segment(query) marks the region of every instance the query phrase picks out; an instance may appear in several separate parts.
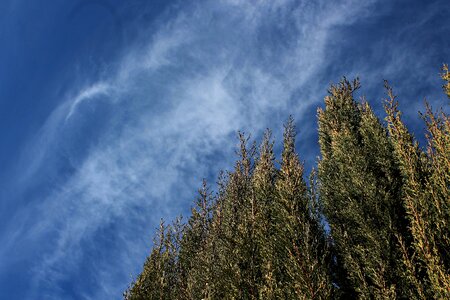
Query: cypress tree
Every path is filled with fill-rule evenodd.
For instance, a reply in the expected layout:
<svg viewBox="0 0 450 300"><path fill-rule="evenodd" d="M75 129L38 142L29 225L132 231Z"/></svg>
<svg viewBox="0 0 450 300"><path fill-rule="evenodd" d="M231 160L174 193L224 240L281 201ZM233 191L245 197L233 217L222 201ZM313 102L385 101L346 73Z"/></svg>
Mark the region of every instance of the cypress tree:
<svg viewBox="0 0 450 300"><path fill-rule="evenodd" d="M144 265L143 271L129 289L125 292L124 297L128 300L161 299L176 299L179 292L178 288L179 284L179 270L177 260L179 248L178 245L181 232L180 220L178 218L173 225L164 226L164 220L161 220L157 237L154 241L154 246Z"/></svg>
<svg viewBox="0 0 450 300"><path fill-rule="evenodd" d="M200 196L195 200L195 205L191 211L191 215L185 227L181 241L181 247L179 257L179 262L181 266L182 273L183 295L183 299L205 299L209 294L211 276L210 267L211 263L209 260L207 239L209 234L212 214L213 197L205 180L203 180L202 185L198 192Z"/></svg>
<svg viewBox="0 0 450 300"><path fill-rule="evenodd" d="M444 64L442 68L443 73L441 75L442 78L445 82L444 87L443 85L444 91L449 98L450 98L450 75L449 68L447 64Z"/></svg>
<svg viewBox="0 0 450 300"><path fill-rule="evenodd" d="M276 183L277 193L274 212L275 217L273 223L276 228L275 236L271 240L278 258L277 263L281 277L280 283L283 289L285 299L327 299L331 297L332 286L329 274L329 253L324 231L320 223L320 213L317 209L316 202L315 184L312 176L310 192L308 189L304 178L304 169L295 150L295 128L294 121L291 116L285 125L281 166Z"/></svg>
<svg viewBox="0 0 450 300"><path fill-rule="evenodd" d="M424 152L419 146L419 144L409 132L402 121L396 98L391 89L386 83L388 98L385 107L387 114L388 127L394 146L396 156L400 164L402 178L404 186L402 198L409 222L408 226L412 239L411 243L401 243L403 251L403 262L407 269L406 273L410 282L415 288L420 298L441 299L450 298L450 263L449 259L450 233L450 127L449 117L442 112L436 116L427 104L427 110L424 116L428 131L426 136L427 148ZM448 80L448 73L443 75L443 79Z"/></svg>
<svg viewBox="0 0 450 300"><path fill-rule="evenodd" d="M338 286L348 293L342 296L348 298L359 298L394 299L401 291L398 286L402 280L397 275L396 258L398 254L395 243L395 238L402 216L398 216L400 204L398 198L400 186L398 179L398 171L392 152L392 148L385 129L373 113L368 104L358 104L353 97L353 93L361 86L358 80L350 82L344 78L339 85L332 85L328 95L325 99L325 111L319 110L319 140L322 157L319 163L320 195L331 231L338 265L343 268L338 274L344 275L335 279Z"/></svg>
<svg viewBox="0 0 450 300"><path fill-rule="evenodd" d="M255 261L251 259L257 242L253 239L251 210L252 200L252 187L251 178L254 167L255 145L247 146L249 138L239 132L240 147L238 153L240 159L236 162L234 171L228 174L228 180L221 201L221 219L220 234L218 237L218 244L220 256L217 263L220 270L220 276L216 287L217 295L224 294L226 299L255 299L258 292L255 283L254 265Z"/></svg>
<svg viewBox="0 0 450 300"><path fill-rule="evenodd" d="M275 187L274 185L277 171L274 164L273 142L271 139L271 131L267 129L264 134L260 148L259 157L256 162L254 172L252 176L253 193L251 199L251 211L250 209L252 235L256 242L254 252L253 250L251 260L254 261L253 265L255 277L255 282L259 288L258 293L258 298L269 299L276 299L280 293L280 287L279 278L277 270L277 254L272 241L277 238L274 229L274 213L273 208L275 199Z"/></svg>
<svg viewBox="0 0 450 300"><path fill-rule="evenodd" d="M207 284L207 293L203 299L227 299L228 291L224 288L228 285L223 283L229 281L225 277L224 267L227 262L227 251L223 251L225 250L223 238L223 205L226 193L226 189L228 182L228 178L224 172L219 173L218 186L218 192L216 197L214 197L214 203L212 203L212 212L209 233L206 239L205 248L205 262L207 266L208 281Z"/></svg>

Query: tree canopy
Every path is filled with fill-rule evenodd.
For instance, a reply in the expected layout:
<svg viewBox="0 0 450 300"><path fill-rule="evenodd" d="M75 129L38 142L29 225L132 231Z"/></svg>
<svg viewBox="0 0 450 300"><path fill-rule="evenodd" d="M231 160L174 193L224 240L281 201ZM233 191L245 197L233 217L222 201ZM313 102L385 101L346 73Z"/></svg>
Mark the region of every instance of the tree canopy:
<svg viewBox="0 0 450 300"><path fill-rule="evenodd" d="M239 132L238 158L232 171L219 174L217 188L213 189L203 180L189 218L184 224L179 217L171 224L161 223L152 248L141 273L124 293L124 299L384 299L450 299L450 118L442 109L436 112L427 104L421 116L426 126L426 145L421 145L405 125L394 91L386 81L385 120L379 119L365 99L357 102L353 93L361 87L358 79L351 81L343 78L339 83L331 86L323 109L318 109L319 140L321 155L316 169L307 175L296 149L296 131L294 119L290 117L284 126L283 147L280 160L277 164L271 130L266 131L259 146L248 136ZM448 67L443 66L444 91L450 99L450 78Z"/></svg>

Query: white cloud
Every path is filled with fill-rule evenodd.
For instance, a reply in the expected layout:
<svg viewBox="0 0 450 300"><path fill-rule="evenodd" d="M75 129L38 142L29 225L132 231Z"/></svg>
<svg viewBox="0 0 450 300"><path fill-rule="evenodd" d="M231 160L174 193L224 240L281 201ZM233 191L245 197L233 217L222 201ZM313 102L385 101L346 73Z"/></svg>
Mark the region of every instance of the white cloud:
<svg viewBox="0 0 450 300"><path fill-rule="evenodd" d="M83 101L87 101L98 95L107 95L110 90L111 90L111 86L106 83L102 82L98 82L80 91L76 97L74 97L70 106L70 109L65 119L66 121L72 116L76 109Z"/></svg>

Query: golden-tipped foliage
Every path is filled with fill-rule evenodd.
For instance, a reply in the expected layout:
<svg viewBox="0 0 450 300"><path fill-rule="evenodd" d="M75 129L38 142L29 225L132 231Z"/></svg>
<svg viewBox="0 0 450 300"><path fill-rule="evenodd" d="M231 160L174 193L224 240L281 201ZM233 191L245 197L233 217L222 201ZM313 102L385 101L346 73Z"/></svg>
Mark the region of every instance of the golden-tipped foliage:
<svg viewBox="0 0 450 300"><path fill-rule="evenodd" d="M450 74L448 65L444 64L442 69L443 73L442 72L441 76L444 81L446 81L443 87L445 92L450 99Z"/></svg>
<svg viewBox="0 0 450 300"><path fill-rule="evenodd" d="M427 147L425 151L421 149L402 121L397 101L390 87L386 85L388 96L385 107L387 115L388 127L398 161L402 172L403 188L402 198L409 222L408 228L412 237L411 244L408 250L401 240L401 244L404 249L403 259L407 268L407 273L411 282L417 289L421 297L437 299L450 299L450 198L450 126L449 117L442 112L434 114L428 104L424 117L428 131L426 135Z"/></svg>
<svg viewBox="0 0 450 300"><path fill-rule="evenodd" d="M367 103L358 104L354 99L353 94L360 86L359 81L350 82L344 78L339 85L332 86L330 93L325 99L326 106L324 111L319 110L319 136L322 158L319 164L320 194L325 210L325 214L330 226L341 274L341 285L346 287L349 293L359 298L394 299L398 293L398 287L401 279L397 277L398 268L396 264L397 249L394 245L394 235L401 223L400 209L398 173L392 151L392 147L384 128Z"/></svg>

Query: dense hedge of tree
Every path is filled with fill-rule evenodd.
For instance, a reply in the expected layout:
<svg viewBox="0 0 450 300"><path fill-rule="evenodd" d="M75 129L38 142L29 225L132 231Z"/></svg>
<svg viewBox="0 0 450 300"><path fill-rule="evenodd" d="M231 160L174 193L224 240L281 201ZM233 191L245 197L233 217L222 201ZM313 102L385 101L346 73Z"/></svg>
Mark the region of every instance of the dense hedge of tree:
<svg viewBox="0 0 450 300"><path fill-rule="evenodd" d="M320 154L317 171L312 171L307 181L301 160L295 150L296 133L293 118L289 119L285 125L281 160L276 164L271 133L267 130L260 145L250 142L247 136L240 134L239 157L232 172L221 172L218 181L217 193L213 193L207 183L203 182L189 219L185 224L179 218L171 224L162 223L142 272L124 294L125 299L372 299L450 299L450 117L442 111L434 113L428 105L422 117L427 127L426 144L422 148L403 123L394 92L386 83L385 122L378 119L367 102L354 100L354 93L360 86L358 79L352 82L344 78L338 85L332 85L325 100L325 108L318 111ZM450 75L445 65L442 77L445 81L444 90L450 99Z"/></svg>

